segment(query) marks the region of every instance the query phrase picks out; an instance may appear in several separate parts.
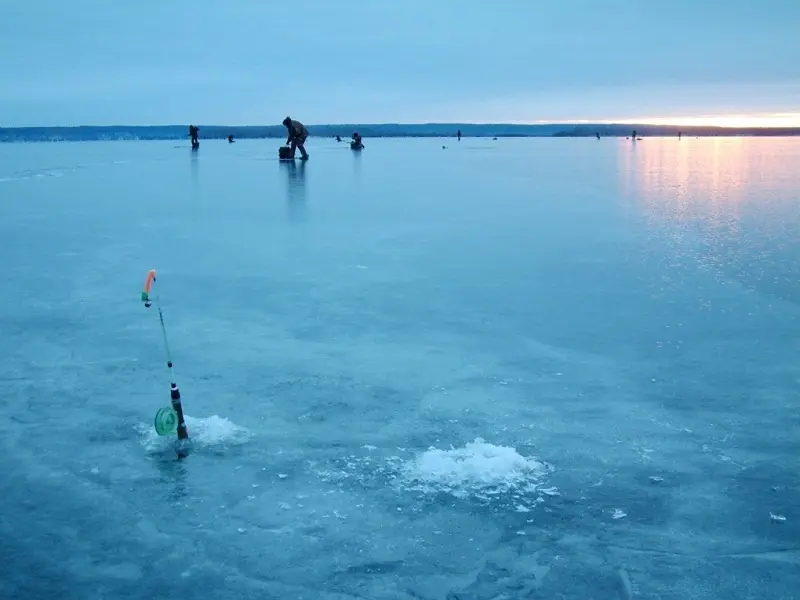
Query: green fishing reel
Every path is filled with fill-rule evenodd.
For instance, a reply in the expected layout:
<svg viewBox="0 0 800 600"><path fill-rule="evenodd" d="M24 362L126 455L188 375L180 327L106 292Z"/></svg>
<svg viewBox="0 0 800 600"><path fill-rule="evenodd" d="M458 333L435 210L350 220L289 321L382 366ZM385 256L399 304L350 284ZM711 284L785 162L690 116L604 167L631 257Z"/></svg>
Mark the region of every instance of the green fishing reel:
<svg viewBox="0 0 800 600"><path fill-rule="evenodd" d="M170 407L165 407L158 410L155 416L154 421L155 430L158 435L161 436L175 435L177 433L178 421L178 416L175 410Z"/></svg>

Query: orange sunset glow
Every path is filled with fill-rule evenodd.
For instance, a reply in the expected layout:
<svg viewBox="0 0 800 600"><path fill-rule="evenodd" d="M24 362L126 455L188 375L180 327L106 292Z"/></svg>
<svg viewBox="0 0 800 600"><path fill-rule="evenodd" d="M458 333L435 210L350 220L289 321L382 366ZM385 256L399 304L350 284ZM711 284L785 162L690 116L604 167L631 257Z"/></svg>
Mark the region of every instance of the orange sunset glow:
<svg viewBox="0 0 800 600"><path fill-rule="evenodd" d="M553 119L545 119L533 121L509 121L518 124L549 124L553 123L566 124L597 124L612 125L617 124L679 126L691 127L696 126L733 128L800 128L800 112L781 112L779 113L733 114L674 116L604 119L569 119L565 120Z"/></svg>
<svg viewBox="0 0 800 600"><path fill-rule="evenodd" d="M633 119L623 119L612 121L601 121L601 123L666 125L673 126L708 126L740 128L759 128L800 127L800 112L792 112L788 113L744 114L686 116L652 117Z"/></svg>

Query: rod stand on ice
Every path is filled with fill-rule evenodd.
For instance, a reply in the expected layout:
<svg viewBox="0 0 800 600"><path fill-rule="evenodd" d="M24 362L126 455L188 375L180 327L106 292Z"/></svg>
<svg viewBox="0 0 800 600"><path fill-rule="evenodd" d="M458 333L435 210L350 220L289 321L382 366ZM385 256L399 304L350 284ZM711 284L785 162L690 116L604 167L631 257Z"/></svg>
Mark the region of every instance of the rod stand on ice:
<svg viewBox="0 0 800 600"><path fill-rule="evenodd" d="M172 382L171 385L171 402L173 410L176 412L178 418L177 431L177 435L179 439L188 439L188 431L186 427L181 401L180 391L176 383Z"/></svg>
<svg viewBox="0 0 800 600"><path fill-rule="evenodd" d="M170 387L171 405L173 410L177 416L177 436L179 441L176 450L179 457L185 457L188 453L188 448L187 446L189 438L182 407L180 391L176 382L171 382Z"/></svg>

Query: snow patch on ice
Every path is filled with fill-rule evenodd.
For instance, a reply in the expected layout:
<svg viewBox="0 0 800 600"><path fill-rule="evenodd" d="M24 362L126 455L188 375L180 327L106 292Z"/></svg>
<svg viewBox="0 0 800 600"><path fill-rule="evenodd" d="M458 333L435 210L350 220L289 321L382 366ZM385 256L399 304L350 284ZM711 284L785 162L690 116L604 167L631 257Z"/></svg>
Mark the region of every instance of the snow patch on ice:
<svg viewBox="0 0 800 600"><path fill-rule="evenodd" d="M249 430L244 427L237 425L228 419L217 415L213 415L206 418L194 418L187 415L186 421L190 436L202 444L210 445L214 445L226 443L242 443L251 437Z"/></svg>
<svg viewBox="0 0 800 600"><path fill-rule="evenodd" d="M473 497L486 500L490 500L509 496L518 500L529 495L538 495L538 485L545 476L552 471L552 467L534 457L525 457L512 447L494 445L477 437L473 442L467 443L464 447L447 450L431 448L403 464L401 468L402 481L406 488L427 493L447 493L459 498ZM547 493L552 495L556 488L548 488ZM516 510L526 505L515 503Z"/></svg>
<svg viewBox="0 0 800 600"><path fill-rule="evenodd" d="M309 467L324 482L342 487L350 482L358 482L360 489L390 486L403 496L413 491L429 497L444 493L460 499L473 501L511 512L524 512L533 510L545 501L542 496L559 496L558 488L540 485L553 468L535 457L522 456L515 448L490 444L479 437L462 447L443 450L433 447L410 458L406 456L387 455L380 448L361 446L361 455L345 455L323 462L309 461ZM406 448L397 448L405 453Z"/></svg>
<svg viewBox="0 0 800 600"><path fill-rule="evenodd" d="M786 517L782 515L770 512L770 518L772 522L774 522L781 523L786 521Z"/></svg>
<svg viewBox="0 0 800 600"><path fill-rule="evenodd" d="M237 425L225 417L214 415L204 418L197 418L186 415L185 417L190 439L193 445L199 445L208 447L244 444L250 437L250 433L247 428ZM138 429L142 437L142 444L149 450L157 450L173 445L176 440L176 436L158 436L151 423L139 425Z"/></svg>

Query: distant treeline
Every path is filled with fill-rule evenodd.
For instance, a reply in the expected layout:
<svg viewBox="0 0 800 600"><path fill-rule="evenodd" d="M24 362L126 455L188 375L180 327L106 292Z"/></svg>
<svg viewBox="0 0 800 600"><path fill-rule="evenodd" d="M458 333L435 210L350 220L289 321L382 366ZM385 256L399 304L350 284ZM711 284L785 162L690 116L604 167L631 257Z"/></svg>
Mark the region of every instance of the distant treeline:
<svg viewBox="0 0 800 600"><path fill-rule="evenodd" d="M464 137L586 137L600 135L606 137L629 137L634 129L641 136L677 136L680 131L687 136L791 136L800 135L800 128L726 128L701 126L688 127L649 125L593 124L548 124L526 125L502 124L363 124L307 125L312 137L348 137L356 130L364 137L453 137L459 129ZM42 127L0 128L0 142L75 141L110 140L169 140L188 139L188 125L150 126L121 126ZM238 139L257 138L284 138L287 130L281 125L265 126L224 126L199 124L200 139L223 139L231 135Z"/></svg>

